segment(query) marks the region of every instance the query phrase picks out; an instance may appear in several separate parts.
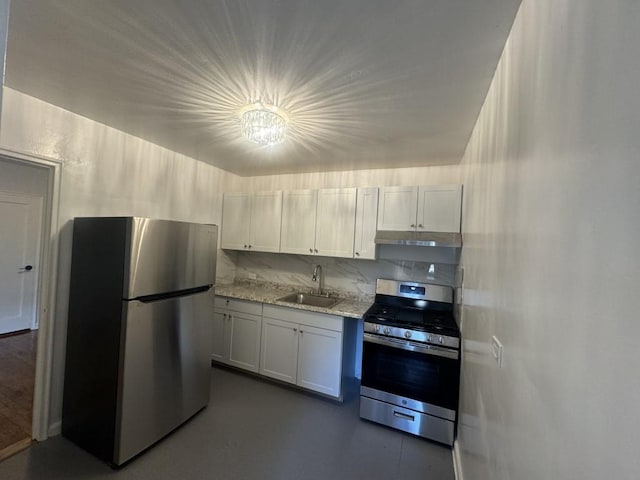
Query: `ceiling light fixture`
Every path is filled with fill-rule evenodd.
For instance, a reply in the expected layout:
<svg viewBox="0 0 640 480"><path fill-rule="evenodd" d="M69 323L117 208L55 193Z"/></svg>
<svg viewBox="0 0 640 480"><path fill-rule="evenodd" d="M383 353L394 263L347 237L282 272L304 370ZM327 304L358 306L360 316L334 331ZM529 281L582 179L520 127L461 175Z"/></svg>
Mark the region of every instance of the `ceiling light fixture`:
<svg viewBox="0 0 640 480"><path fill-rule="evenodd" d="M260 145L268 146L280 143L285 140L288 119L285 113L280 109L273 105L269 105L261 102L257 102L248 105L240 111L240 119L241 133L250 140Z"/></svg>

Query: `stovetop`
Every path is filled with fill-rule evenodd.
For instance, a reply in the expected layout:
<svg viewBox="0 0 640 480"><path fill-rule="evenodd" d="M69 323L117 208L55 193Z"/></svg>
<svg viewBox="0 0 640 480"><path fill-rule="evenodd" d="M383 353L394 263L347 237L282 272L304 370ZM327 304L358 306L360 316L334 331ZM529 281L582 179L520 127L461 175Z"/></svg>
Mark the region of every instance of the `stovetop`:
<svg viewBox="0 0 640 480"><path fill-rule="evenodd" d="M460 337L460 333L452 312L442 311L424 310L412 308L402 308L374 303L364 315L364 321L390 327L403 328L411 330L426 332L453 337Z"/></svg>
<svg viewBox="0 0 640 480"><path fill-rule="evenodd" d="M445 335L453 337L459 337L460 333L454 318L452 312L446 311L400 307L386 305L374 303L365 314L363 318L365 322L375 323L384 326L403 328L415 331L421 331L441 335Z"/></svg>

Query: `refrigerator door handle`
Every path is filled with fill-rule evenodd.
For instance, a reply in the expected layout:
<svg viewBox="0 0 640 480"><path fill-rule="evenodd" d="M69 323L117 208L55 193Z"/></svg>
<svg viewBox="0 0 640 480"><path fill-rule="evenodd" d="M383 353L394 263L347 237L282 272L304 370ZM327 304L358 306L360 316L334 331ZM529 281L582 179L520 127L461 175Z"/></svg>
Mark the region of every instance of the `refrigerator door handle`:
<svg viewBox="0 0 640 480"><path fill-rule="evenodd" d="M138 301L144 303L150 303L164 300L173 298L180 297L197 294L209 291L214 285L205 285L203 286L180 290L172 292L140 296L135 298L129 299L125 299L131 301Z"/></svg>

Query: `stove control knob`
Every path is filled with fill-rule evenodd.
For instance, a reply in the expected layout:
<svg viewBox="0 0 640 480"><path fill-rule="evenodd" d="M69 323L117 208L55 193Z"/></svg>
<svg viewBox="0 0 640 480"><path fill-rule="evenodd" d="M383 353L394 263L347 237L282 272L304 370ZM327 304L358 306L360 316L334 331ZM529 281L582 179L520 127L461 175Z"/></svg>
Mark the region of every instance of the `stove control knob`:
<svg viewBox="0 0 640 480"><path fill-rule="evenodd" d="M377 333L379 333L380 329L380 326L378 325L376 325L372 328L374 328L374 332Z"/></svg>
<svg viewBox="0 0 640 480"><path fill-rule="evenodd" d="M405 338L410 339L412 335L411 331L407 330L404 334Z"/></svg>
<svg viewBox="0 0 640 480"><path fill-rule="evenodd" d="M444 340L442 336L440 336L439 338L438 336L438 341L440 344L444 344Z"/></svg>
<svg viewBox="0 0 640 480"><path fill-rule="evenodd" d="M426 335L425 341L428 342L432 342L432 339L430 335Z"/></svg>
<svg viewBox="0 0 640 480"><path fill-rule="evenodd" d="M389 327L385 327L383 331L383 332L385 335L389 335L391 333L391 329Z"/></svg>

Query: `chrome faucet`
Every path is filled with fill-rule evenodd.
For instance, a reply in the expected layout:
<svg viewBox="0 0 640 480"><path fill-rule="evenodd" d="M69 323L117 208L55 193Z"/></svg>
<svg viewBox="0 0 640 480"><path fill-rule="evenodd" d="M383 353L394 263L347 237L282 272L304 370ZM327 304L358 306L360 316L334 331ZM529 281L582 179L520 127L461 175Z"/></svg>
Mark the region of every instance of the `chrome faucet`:
<svg viewBox="0 0 640 480"><path fill-rule="evenodd" d="M322 266L318 264L317 263L314 268L312 276L312 281L318 281L318 284L317 295L323 295L323 279L324 281Z"/></svg>

